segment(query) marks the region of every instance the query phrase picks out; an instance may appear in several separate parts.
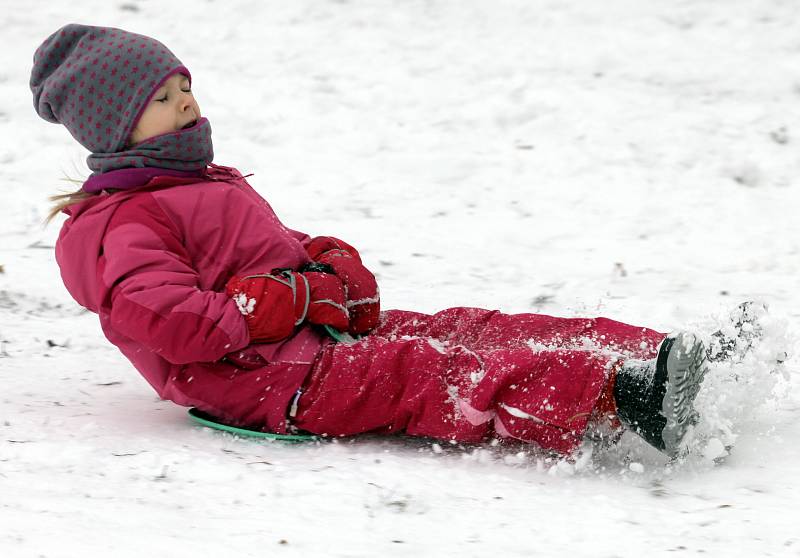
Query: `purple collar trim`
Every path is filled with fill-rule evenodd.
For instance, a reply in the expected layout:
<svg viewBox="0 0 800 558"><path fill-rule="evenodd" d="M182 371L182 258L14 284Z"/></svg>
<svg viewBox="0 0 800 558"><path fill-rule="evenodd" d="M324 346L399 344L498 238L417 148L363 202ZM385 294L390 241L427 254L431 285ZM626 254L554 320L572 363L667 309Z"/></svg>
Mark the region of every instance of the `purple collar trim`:
<svg viewBox="0 0 800 558"><path fill-rule="evenodd" d="M159 176L198 177L204 176L206 169L191 171L183 171L153 167L138 167L136 168L127 168L92 174L84 183L82 189L88 193L98 193L105 189L124 190L129 190L143 186L153 178Z"/></svg>

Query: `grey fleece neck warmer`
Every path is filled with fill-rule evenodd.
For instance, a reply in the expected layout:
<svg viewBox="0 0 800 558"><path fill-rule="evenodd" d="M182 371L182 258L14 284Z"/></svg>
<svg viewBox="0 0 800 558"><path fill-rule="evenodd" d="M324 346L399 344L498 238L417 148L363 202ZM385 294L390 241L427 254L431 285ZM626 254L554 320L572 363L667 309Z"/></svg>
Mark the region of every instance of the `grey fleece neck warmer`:
<svg viewBox="0 0 800 558"><path fill-rule="evenodd" d="M202 170L213 158L210 124L203 117L191 128L153 137L133 147L125 145L142 113L156 90L174 73L185 74L191 81L191 75L176 56L156 39L115 28L68 24L47 38L35 52L30 84L37 113L46 121L63 124L77 141L93 153L86 159L89 168L98 173L130 167L156 167L181 170Z"/></svg>

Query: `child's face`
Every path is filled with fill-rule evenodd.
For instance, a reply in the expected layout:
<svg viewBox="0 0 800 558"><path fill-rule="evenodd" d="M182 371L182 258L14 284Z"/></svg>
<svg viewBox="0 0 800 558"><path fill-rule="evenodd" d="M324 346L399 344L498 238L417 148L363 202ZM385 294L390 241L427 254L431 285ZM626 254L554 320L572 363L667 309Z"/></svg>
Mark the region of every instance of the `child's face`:
<svg viewBox="0 0 800 558"><path fill-rule="evenodd" d="M195 124L201 117L200 109L192 94L188 78L181 74L175 74L166 80L162 86L155 92L140 118L130 137L129 144L135 145L151 137L176 131Z"/></svg>

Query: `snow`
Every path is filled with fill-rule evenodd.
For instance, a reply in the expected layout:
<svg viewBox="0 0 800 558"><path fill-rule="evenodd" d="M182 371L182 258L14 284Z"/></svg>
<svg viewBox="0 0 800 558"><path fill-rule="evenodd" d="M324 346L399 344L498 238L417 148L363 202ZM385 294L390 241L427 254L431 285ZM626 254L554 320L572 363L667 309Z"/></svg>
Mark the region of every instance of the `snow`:
<svg viewBox="0 0 800 558"><path fill-rule="evenodd" d="M629 0L366 1L156 1L37 3L0 0L4 62L0 72L0 177L2 184L0 303L0 556L212 556L666 556L701 553L712 556L800 556L800 530L793 512L800 508L800 415L798 337L800 254L800 158L797 154L800 49L797 4L786 0L639 2ZM50 194L75 187L61 179L86 177L85 153L64 130L36 117L27 84L33 50L49 33L70 21L122 27L162 39L192 70L195 95L214 129L215 161L240 168L291 228L351 241L378 275L384 307L430 311L464 305L571 316L605 316L666 331L689 327L708 337L739 301L755 298L770 303L763 343L738 361L713 366L697 401L705 416L696 429L693 453L673 464L632 435L607 450L590 445L574 460L558 460L529 448L488 444L484 447L369 437L297 445L244 440L198 427L177 406L156 400L150 387L103 338L95 316L79 309L61 285L52 250L59 222L43 229ZM773 364L782 349L791 355L781 368Z"/></svg>
<svg viewBox="0 0 800 558"><path fill-rule="evenodd" d="M252 314L255 310L257 300L253 298L248 299L246 294L241 293L232 297L240 312L241 313L246 316Z"/></svg>

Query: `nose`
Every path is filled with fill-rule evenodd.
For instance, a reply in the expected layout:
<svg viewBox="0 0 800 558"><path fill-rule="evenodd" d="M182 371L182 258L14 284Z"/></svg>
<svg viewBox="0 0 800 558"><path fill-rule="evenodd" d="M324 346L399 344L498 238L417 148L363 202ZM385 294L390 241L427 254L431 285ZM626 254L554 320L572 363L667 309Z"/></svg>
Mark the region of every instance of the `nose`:
<svg viewBox="0 0 800 558"><path fill-rule="evenodd" d="M191 113L192 117L196 119L200 119L200 113L199 109L191 95L187 94L182 94L179 105L179 114L186 114Z"/></svg>
<svg viewBox="0 0 800 558"><path fill-rule="evenodd" d="M181 93L180 102L179 106L181 111L184 112L193 105L193 99L191 95L186 93Z"/></svg>

